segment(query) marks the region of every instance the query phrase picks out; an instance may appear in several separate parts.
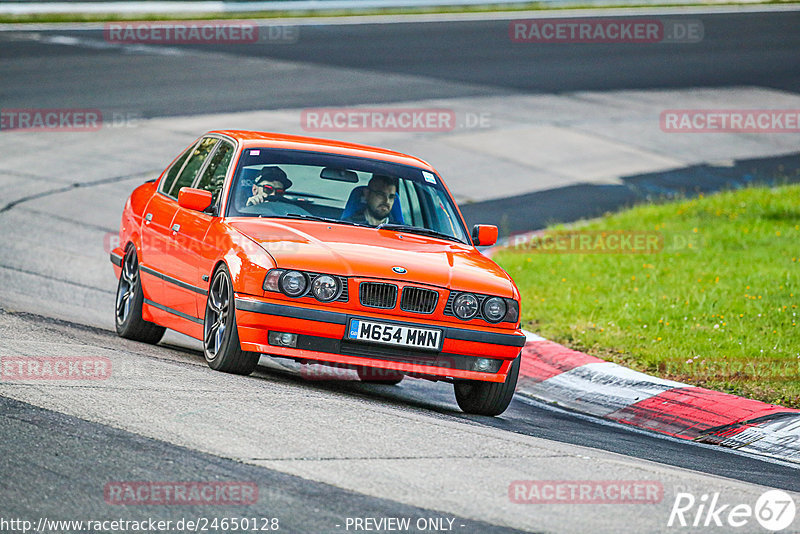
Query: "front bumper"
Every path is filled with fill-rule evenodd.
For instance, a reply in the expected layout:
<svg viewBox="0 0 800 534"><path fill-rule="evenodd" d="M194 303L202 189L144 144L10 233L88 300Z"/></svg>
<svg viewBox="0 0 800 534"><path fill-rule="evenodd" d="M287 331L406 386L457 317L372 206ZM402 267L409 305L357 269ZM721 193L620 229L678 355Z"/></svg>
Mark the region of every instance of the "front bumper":
<svg viewBox="0 0 800 534"><path fill-rule="evenodd" d="M268 300L250 296L236 295L236 317L241 345L244 350L314 362L323 362L351 367L370 367L400 371L406 374L429 377L468 379L503 383L513 360L519 353L525 342L525 335L518 329L513 331L488 328L480 330L454 327L443 323L398 318L360 311L352 313L312 308ZM443 333L442 349L436 352L358 342L345 339L346 328L351 318L372 319L378 321L441 329ZM270 331L298 334L297 347L291 348L269 344L268 336ZM500 365L496 373L472 370L478 357L499 360Z"/></svg>

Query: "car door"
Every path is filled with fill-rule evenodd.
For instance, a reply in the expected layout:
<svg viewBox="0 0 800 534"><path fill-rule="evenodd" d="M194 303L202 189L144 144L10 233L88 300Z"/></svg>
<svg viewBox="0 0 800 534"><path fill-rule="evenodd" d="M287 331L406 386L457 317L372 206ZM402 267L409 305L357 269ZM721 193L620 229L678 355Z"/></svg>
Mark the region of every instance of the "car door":
<svg viewBox="0 0 800 534"><path fill-rule="evenodd" d="M167 314L161 318L170 323L166 325L181 331L186 329L173 324L171 320L179 317L197 322L195 298L181 266L175 261L180 254L174 239L173 221L179 208L177 199L180 188L191 186L220 139L213 137L205 137L197 143L180 170L171 181L167 180L160 184L159 191L151 200L145 211L145 223L142 234L143 242L147 243L149 251L143 271L161 280L161 290L150 305L154 306Z"/></svg>
<svg viewBox="0 0 800 534"><path fill-rule="evenodd" d="M155 271L151 266L164 262L156 257L166 254L165 232L156 229L168 225L174 215L168 197L157 193L150 201L145 209L141 227L141 240L139 248L141 279L145 303L163 301L164 284L159 272ZM172 164L164 174L159 185L159 193L173 183L196 146L196 143L186 149Z"/></svg>
<svg viewBox="0 0 800 534"><path fill-rule="evenodd" d="M175 253L173 257L175 276L189 285L195 305L193 315L199 319L204 319L207 292L210 282L202 276L209 277L218 254L217 249L219 244L206 237L218 210L222 188L230 167L235 149L233 143L221 139L208 159L208 162L197 179L194 187L212 192L212 202L210 208L204 212L179 207L172 222L171 227Z"/></svg>

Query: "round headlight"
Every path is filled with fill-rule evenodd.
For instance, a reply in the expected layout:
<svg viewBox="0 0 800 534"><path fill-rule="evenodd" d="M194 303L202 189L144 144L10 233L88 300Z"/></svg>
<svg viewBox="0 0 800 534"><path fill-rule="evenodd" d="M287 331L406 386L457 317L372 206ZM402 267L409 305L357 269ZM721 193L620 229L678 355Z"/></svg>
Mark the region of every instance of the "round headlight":
<svg viewBox="0 0 800 534"><path fill-rule="evenodd" d="M490 322L499 322L504 318L507 312L507 306L504 300L498 297L491 297L484 301L482 309L484 318Z"/></svg>
<svg viewBox="0 0 800 534"><path fill-rule="evenodd" d="M308 283L306 277L303 273L296 271L288 271L281 276L279 285L282 292L291 297L296 297L305 293L307 288Z"/></svg>
<svg viewBox="0 0 800 534"><path fill-rule="evenodd" d="M474 318L478 312L478 300L473 294L467 293L462 293L456 297L453 303L453 310L456 316L463 320L468 320Z"/></svg>
<svg viewBox="0 0 800 534"><path fill-rule="evenodd" d="M320 275L314 279L311 285L311 288L314 295L318 300L325 302L331 301L335 299L339 292L339 286L338 282L334 277L327 275Z"/></svg>

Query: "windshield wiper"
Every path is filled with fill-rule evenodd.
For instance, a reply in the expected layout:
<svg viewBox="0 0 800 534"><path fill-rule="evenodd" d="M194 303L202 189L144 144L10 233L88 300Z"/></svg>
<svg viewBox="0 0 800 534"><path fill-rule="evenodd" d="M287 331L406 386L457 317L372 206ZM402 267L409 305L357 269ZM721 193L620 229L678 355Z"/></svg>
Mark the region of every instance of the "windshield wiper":
<svg viewBox="0 0 800 534"><path fill-rule="evenodd" d="M456 237L426 228L402 225L403 224L384 223L374 228L381 230L399 231L418 234L450 240L463 244L463 242ZM330 223L371 228L373 228L370 224L358 223L346 220L336 219L307 214L291 213L286 213L288 214L271 216L275 218L287 218L311 220Z"/></svg>
<svg viewBox="0 0 800 534"><path fill-rule="evenodd" d="M463 242L456 237L430 229L419 227L402 225L402 224L385 223L377 226L377 229L382 229L396 231L400 231L409 233L413 233L455 241L463 244Z"/></svg>
<svg viewBox="0 0 800 534"><path fill-rule="evenodd" d="M281 218L291 218L311 220L323 222L356 226L365 226L365 225L357 223L351 221L329 218L307 214L291 213L285 214L287 215L275 216Z"/></svg>

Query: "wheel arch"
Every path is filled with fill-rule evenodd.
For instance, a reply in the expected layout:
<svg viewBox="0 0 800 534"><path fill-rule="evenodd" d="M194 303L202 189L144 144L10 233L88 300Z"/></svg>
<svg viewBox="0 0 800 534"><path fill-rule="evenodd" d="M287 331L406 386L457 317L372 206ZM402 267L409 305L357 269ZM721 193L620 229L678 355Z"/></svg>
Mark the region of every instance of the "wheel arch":
<svg viewBox="0 0 800 534"><path fill-rule="evenodd" d="M275 259L258 243L249 237L236 232L231 232L228 247L215 263L214 273L221 263L225 263L231 278L234 292L239 293L258 295L264 295L263 282L267 272L277 266Z"/></svg>
<svg viewBox="0 0 800 534"><path fill-rule="evenodd" d="M231 271L230 268L224 258L219 258L215 263L213 267L208 274L210 282L212 280L214 275L216 274L220 267L224 265L228 270L229 274Z"/></svg>

